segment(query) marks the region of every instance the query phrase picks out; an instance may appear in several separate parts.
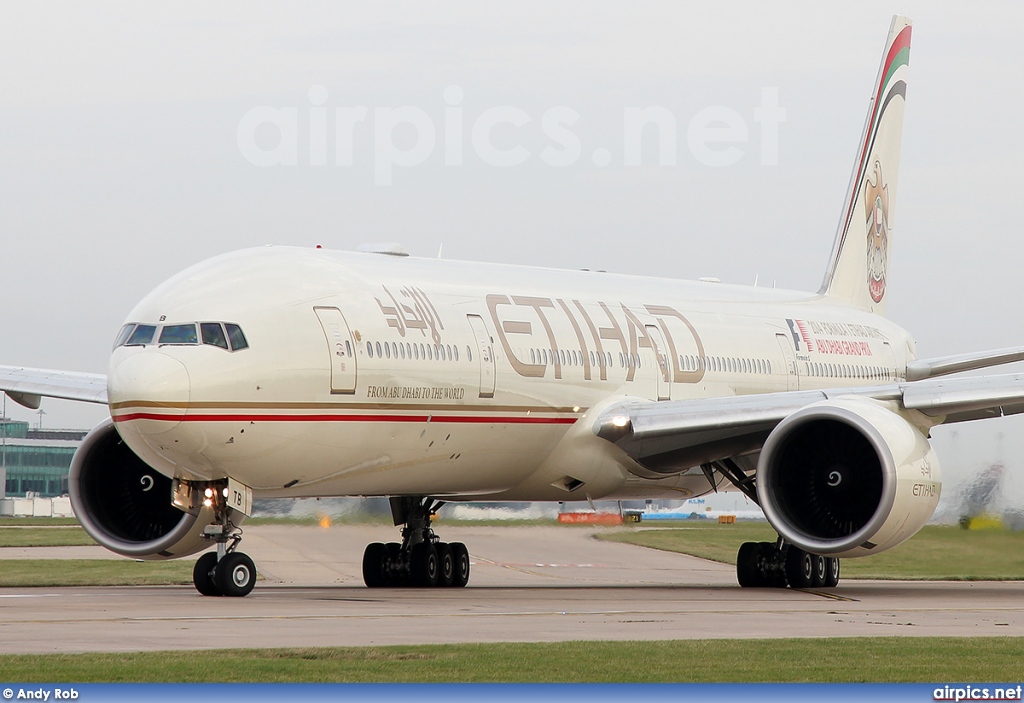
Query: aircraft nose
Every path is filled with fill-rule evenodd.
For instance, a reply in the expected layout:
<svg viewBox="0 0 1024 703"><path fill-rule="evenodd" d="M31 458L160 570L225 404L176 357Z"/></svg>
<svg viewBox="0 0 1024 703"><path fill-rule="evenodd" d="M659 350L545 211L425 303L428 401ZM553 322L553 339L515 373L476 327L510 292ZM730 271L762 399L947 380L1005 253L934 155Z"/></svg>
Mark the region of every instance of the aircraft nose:
<svg viewBox="0 0 1024 703"><path fill-rule="evenodd" d="M131 355L120 361L108 376L108 398L113 419L120 423L131 423L136 431L144 435L162 434L176 427L186 412L190 396L190 379L186 367L178 360L162 352L146 350Z"/></svg>

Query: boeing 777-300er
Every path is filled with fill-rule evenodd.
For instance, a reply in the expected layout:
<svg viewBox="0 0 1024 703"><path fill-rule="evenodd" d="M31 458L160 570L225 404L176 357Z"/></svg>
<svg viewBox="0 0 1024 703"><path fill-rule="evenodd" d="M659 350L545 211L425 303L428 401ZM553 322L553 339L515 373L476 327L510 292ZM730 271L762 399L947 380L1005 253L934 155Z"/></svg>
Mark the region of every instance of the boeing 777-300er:
<svg viewBox="0 0 1024 703"><path fill-rule="evenodd" d="M940 495L939 463L928 439L932 425L1024 412L1024 376L939 377L1024 359L1024 347L928 360L917 359L913 337L884 317L911 32L909 19L892 21L829 265L820 291L812 293L609 274L412 258L396 248L350 253L313 248L265 247L226 254L193 266L157 287L132 310L114 343L107 376L0 366L0 389L30 408L46 396L108 404L110 417L89 433L71 463L70 490L75 514L93 539L116 553L139 559L176 559L216 545L195 563L194 584L203 595L245 596L256 582L256 566L237 546L254 497L388 496L402 542L369 544L362 563L365 585L465 586L471 565L466 545L442 542L431 527L431 515L448 501L546 501L694 497L731 484L759 503L779 537L776 542L742 544L736 567L740 586L832 586L839 581L839 558L874 555L907 540L930 519Z"/></svg>

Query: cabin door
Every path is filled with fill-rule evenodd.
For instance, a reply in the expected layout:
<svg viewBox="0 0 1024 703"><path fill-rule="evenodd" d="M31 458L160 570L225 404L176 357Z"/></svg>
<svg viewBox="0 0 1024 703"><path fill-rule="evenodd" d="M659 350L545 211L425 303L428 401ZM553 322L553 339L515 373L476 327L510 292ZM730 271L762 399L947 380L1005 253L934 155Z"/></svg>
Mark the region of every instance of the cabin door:
<svg viewBox="0 0 1024 703"><path fill-rule="evenodd" d="M492 342L482 318L476 315L467 315L474 336L479 364L479 398L490 398L494 396L495 386L495 365Z"/></svg>
<svg viewBox="0 0 1024 703"><path fill-rule="evenodd" d="M783 334L776 334L776 339L782 353L783 363L783 372L786 376L787 390L797 390L799 386L798 377L797 364L793 347L790 338Z"/></svg>
<svg viewBox="0 0 1024 703"><path fill-rule="evenodd" d="M651 325L646 325L646 330L649 338L653 341L655 348L653 352L657 367L656 369L658 400L668 400L671 396L671 362L668 355L668 348L665 344L663 334L657 326Z"/></svg>
<svg viewBox="0 0 1024 703"><path fill-rule="evenodd" d="M356 389L357 372L355 344L346 321L341 311L335 307L314 307L326 340L330 358L331 380L331 394L354 394Z"/></svg>
<svg viewBox="0 0 1024 703"><path fill-rule="evenodd" d="M889 342L883 342L883 353L881 358L881 362L885 370L886 368L886 378L893 381L900 380L896 375L896 362L893 350Z"/></svg>

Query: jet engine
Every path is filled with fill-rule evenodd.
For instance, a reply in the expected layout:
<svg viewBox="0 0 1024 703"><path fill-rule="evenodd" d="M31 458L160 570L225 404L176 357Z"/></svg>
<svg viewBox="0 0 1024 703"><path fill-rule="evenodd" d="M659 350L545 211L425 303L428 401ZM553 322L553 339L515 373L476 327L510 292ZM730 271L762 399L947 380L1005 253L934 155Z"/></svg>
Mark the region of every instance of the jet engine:
<svg viewBox="0 0 1024 703"><path fill-rule="evenodd" d="M172 503L172 480L149 467L121 439L112 420L107 419L88 434L73 458L69 479L70 496L76 516L88 534L103 546L119 554L138 559L159 560L186 556L200 551L212 543L201 537L202 529L212 521L212 510L203 506L191 513L176 508Z"/></svg>
<svg viewBox="0 0 1024 703"><path fill-rule="evenodd" d="M810 553L840 557L866 556L888 549L908 539L927 523L936 508L941 488L938 460L923 431L879 401L853 397L822 401L795 412L777 426L766 441L759 457L757 479L760 503L770 523L785 540Z"/></svg>

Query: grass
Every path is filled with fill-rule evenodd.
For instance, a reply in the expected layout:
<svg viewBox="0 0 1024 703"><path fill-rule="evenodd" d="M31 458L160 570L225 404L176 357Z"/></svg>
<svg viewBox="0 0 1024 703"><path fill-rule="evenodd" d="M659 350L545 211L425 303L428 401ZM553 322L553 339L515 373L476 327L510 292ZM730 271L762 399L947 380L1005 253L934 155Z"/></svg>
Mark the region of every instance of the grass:
<svg viewBox="0 0 1024 703"><path fill-rule="evenodd" d="M35 517L0 517L0 528L8 526L32 526L36 527L57 526L76 526L80 524L75 517L61 518Z"/></svg>
<svg viewBox="0 0 1024 703"><path fill-rule="evenodd" d="M0 668L6 681L31 682L446 682L916 682L942 680L964 682L1020 680L1024 638L869 638L623 642L509 643L408 646L163 652L0 656Z"/></svg>
<svg viewBox="0 0 1024 703"><path fill-rule="evenodd" d="M194 560L179 560L140 562L129 560L109 559L9 559L0 561L0 587L112 586L191 584Z"/></svg>
<svg viewBox="0 0 1024 703"><path fill-rule="evenodd" d="M1024 532L1011 532L1003 529L963 530L954 526L926 526L920 533L901 545L875 556L861 559L845 559L842 563L842 578L945 580L1024 580ZM747 541L774 541L777 535L766 522L745 522L732 525L687 525L675 527L641 528L602 534L597 538L688 554L725 563L734 563L740 543Z"/></svg>
<svg viewBox="0 0 1024 703"><path fill-rule="evenodd" d="M87 535L80 526L52 526L50 527L14 527L6 529L0 526L0 547L37 547L60 546L81 546L96 545L95 541Z"/></svg>

